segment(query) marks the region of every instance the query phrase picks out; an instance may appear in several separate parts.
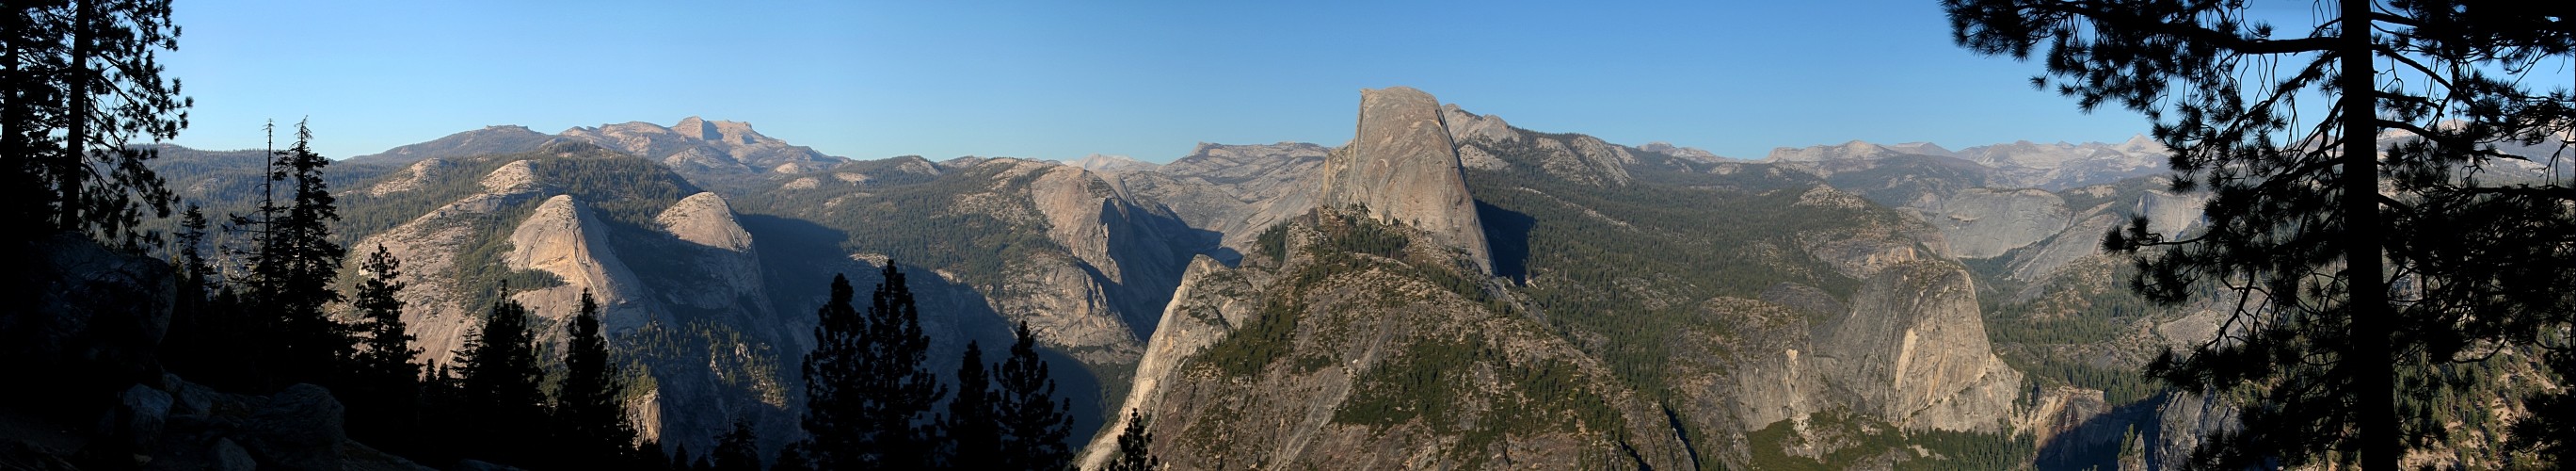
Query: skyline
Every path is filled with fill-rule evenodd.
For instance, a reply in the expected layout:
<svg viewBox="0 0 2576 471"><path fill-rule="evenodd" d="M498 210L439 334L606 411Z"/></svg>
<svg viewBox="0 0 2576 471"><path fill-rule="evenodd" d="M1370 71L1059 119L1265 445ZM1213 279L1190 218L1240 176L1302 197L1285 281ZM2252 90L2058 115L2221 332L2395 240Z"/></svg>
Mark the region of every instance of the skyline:
<svg viewBox="0 0 2576 471"><path fill-rule="evenodd" d="M2118 142L2146 131L2147 120L2123 109L2080 112L2071 100L2029 87L2040 65L1975 55L1952 44L1936 3L1846 1L1739 5L1687 4L1568 8L1521 4L1444 3L1275 5L907 4L797 2L710 9L663 2L522 5L480 1L430 4L289 2L218 6L180 2L174 15L186 33L164 59L198 104L177 144L206 149L257 148L261 121L311 118L318 150L341 159L493 125L521 125L542 132L639 120L665 126L687 116L752 123L763 134L847 158L997 156L1068 160L1098 153L1166 163L1199 143L1258 144L1287 141L1337 145L1349 140L1359 89L1410 85L1474 112L1537 131L1583 133L1630 146L1661 140L1737 158L1760 159L1773 147L1926 141L1952 148L2019 141Z"/></svg>

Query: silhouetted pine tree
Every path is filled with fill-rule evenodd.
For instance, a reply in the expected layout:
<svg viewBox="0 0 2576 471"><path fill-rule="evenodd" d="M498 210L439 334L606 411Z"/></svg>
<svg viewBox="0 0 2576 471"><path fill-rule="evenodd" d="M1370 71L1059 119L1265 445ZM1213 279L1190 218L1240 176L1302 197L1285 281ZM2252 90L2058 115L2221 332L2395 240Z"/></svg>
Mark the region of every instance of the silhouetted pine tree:
<svg viewBox="0 0 2576 471"><path fill-rule="evenodd" d="M845 277L836 276L831 287L831 301L817 311L816 349L806 355L803 370L807 384L807 412L801 424L809 434L808 457L816 469L854 469L863 468L920 469L934 465L936 454L935 428L917 423L946 392L925 364L929 340L919 327L917 307L896 265L890 261L883 270L885 281L875 290L869 312L863 317L850 305L854 294Z"/></svg>
<svg viewBox="0 0 2576 471"><path fill-rule="evenodd" d="M586 289L581 296L580 310L568 326L569 345L565 360L565 371L557 397L556 415L567 446L574 447L565 454L594 463L614 462L625 456L635 440L636 430L625 418L620 398L626 387L611 360L600 323L599 307L591 293Z"/></svg>
<svg viewBox="0 0 2576 471"><path fill-rule="evenodd" d="M921 469L935 465L937 445L935 424L922 420L946 393L944 386L926 364L930 341L919 325L916 303L895 263L890 260L882 271L883 281L874 292L868 318L869 333L861 364L869 400L863 403L863 413L874 436L861 443L864 450L877 457L873 465L897 469Z"/></svg>
<svg viewBox="0 0 2576 471"><path fill-rule="evenodd" d="M957 374L958 386L957 396L947 405L948 413L943 422L944 434L950 447L947 453L947 467L955 469L1011 469L1004 466L1009 451L1003 447L1002 427L995 407L999 397L992 389L988 371L977 343L970 341L966 348Z"/></svg>
<svg viewBox="0 0 2576 471"><path fill-rule="evenodd" d="M360 320L359 329L367 333L364 349L356 354L350 383L343 393L348 398L350 432L363 441L401 450L412 442L411 433L417 429L423 367L417 360L420 351L409 346L415 337L408 332L401 318L404 304L398 297L405 284L397 279L400 275L400 261L379 244L360 267L365 277L357 286L351 302Z"/></svg>
<svg viewBox="0 0 2576 471"><path fill-rule="evenodd" d="M480 445L480 441L470 435L477 431L470 427L473 423L467 415L462 384L446 364L434 367L422 381L419 406L421 429L415 435L416 451L407 457L426 464L451 462L468 447Z"/></svg>
<svg viewBox="0 0 2576 471"><path fill-rule="evenodd" d="M175 49L179 28L171 22L171 0L59 0L12 3L0 17L0 214L1 240L18 242L60 231L81 232L113 247L134 251L157 241L136 229L145 213L167 218L173 197L146 162L156 156L155 148L135 145L138 139L157 141L172 138L186 125L185 110L193 101L181 96L177 80L164 80L156 52Z"/></svg>
<svg viewBox="0 0 2576 471"><path fill-rule="evenodd" d="M180 276L169 332L162 347L162 360L166 367L194 382L222 389L239 390L251 388L260 383L252 358L257 344L245 343L252 330L242 325L244 318L236 295L221 283L222 275L205 257L208 222L197 205L189 205L182 214L181 229L176 238Z"/></svg>
<svg viewBox="0 0 2576 471"><path fill-rule="evenodd" d="M1147 418L1138 411L1131 409L1128 424L1117 438L1117 455L1103 469L1107 471L1150 471L1160 467L1159 459L1153 456L1150 451L1152 436L1146 429Z"/></svg>
<svg viewBox="0 0 2576 471"><path fill-rule="evenodd" d="M504 464L529 464L538 441L544 439L546 411L545 398L538 388L543 372L539 369L526 307L504 295L493 306L483 326L467 343L458 361L462 364L459 382L464 428L475 457ZM509 293L505 284L499 291Z"/></svg>
<svg viewBox="0 0 2576 471"><path fill-rule="evenodd" d="M310 128L299 122L295 142L289 149L275 152L269 167L270 184L285 183L290 186L290 205L280 208L264 201L257 246L251 260L252 296L260 311L272 316L266 327L274 334L263 355L262 364L271 376L271 388L297 383L340 384L338 373L343 372L355 352L356 339L352 328L329 317L323 306L343 299L333 287L344 252L331 238L329 224L339 219L334 200L320 171L331 162L310 149Z"/></svg>
<svg viewBox="0 0 2576 471"><path fill-rule="evenodd" d="M717 436L717 448L710 455L716 471L761 471L763 467L760 461L756 435L748 421L736 420L730 431Z"/></svg>
<svg viewBox="0 0 2576 471"><path fill-rule="evenodd" d="M994 406L1002 427L1003 467L1007 469L1058 469L1066 467L1072 458L1072 451L1065 442L1071 432L1070 402L1053 397L1056 388L1047 364L1039 357L1033 334L1023 321L1015 330L1016 339L1007 358L998 369L999 390L995 392Z"/></svg>
<svg viewBox="0 0 2576 471"><path fill-rule="evenodd" d="M858 467L863 462L859 455L860 428L864 387L859 363L867 321L852 306L854 291L844 276L836 275L830 284L830 299L818 309L815 331L815 348L803 357L802 367L807 403L800 424L809 437L797 447L816 469L845 469ZM675 455L684 464L685 456Z"/></svg>
<svg viewBox="0 0 2576 471"><path fill-rule="evenodd" d="M2517 395L2538 404L2570 389L2424 379L2491 360L2574 358L2564 354L2576 341L2576 246L2566 235L2576 232L2576 190L2563 178L2491 178L2488 167L2549 160L2500 151L2499 146L2539 146L2562 158L2576 103L2550 64L2576 57L2576 8L2569 2L2380 1L2290 2L2314 8L2306 22L2275 26L2244 1L1943 0L1955 42L1979 54L2042 59L2046 72L2031 83L2071 98L2085 111L2108 104L2144 113L2175 170L2170 189L2209 194L2189 234L2155 233L2144 215L2104 237L2103 247L2130 257L2132 290L2164 305L2226 305L2220 334L2170 347L2147 365L2147 374L2183 391L2236 399L2237 423L2200 436L2188 466L2210 468L2329 467L2395 471L2421 452L2449 453L2447 430L2497 429L2504 416L2450 422L2421 403L2448 395ZM2567 468L2576 444L2544 439L2511 446L2527 453L2508 460L2538 468ZM2576 437L2576 414L2527 414L2514 438ZM2541 374L2537 383L2567 383Z"/></svg>

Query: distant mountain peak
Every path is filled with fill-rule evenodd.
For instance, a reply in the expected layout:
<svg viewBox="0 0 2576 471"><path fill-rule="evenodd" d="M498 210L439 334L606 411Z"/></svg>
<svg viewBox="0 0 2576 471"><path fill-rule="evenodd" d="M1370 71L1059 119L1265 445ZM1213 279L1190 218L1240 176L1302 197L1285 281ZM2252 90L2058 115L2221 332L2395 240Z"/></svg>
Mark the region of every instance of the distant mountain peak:
<svg viewBox="0 0 2576 471"><path fill-rule="evenodd" d="M1150 171L1160 166L1157 164L1140 161L1124 155L1108 155L1095 153L1063 164L1096 172Z"/></svg>

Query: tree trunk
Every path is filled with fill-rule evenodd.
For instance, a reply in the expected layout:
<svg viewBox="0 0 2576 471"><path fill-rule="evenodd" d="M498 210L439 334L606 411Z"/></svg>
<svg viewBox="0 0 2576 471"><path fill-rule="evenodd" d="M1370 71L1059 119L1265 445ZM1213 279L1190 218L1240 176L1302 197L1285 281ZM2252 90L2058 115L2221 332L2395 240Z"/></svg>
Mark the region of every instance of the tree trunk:
<svg viewBox="0 0 2576 471"><path fill-rule="evenodd" d="M98 73L90 68L91 55L95 54L92 38L96 32L97 14L94 0L75 0L73 24L70 29L73 36L68 67L64 72L68 82L66 99L70 102L63 113L66 129L64 154L54 158L54 182L58 204L58 230L82 231L82 187L87 163L88 125L93 112L91 86Z"/></svg>
<svg viewBox="0 0 2576 471"><path fill-rule="evenodd" d="M2396 471L2404 448L2398 433L2392 336L2393 312L2387 302L2382 260L2383 223L2379 209L2376 106L2370 0L2340 0L2340 77L2343 143L2340 206L2344 213L2345 281L2348 292L2347 314L2351 316L2352 338L2341 361L2353 362L2359 409L2361 469L2375 471Z"/></svg>

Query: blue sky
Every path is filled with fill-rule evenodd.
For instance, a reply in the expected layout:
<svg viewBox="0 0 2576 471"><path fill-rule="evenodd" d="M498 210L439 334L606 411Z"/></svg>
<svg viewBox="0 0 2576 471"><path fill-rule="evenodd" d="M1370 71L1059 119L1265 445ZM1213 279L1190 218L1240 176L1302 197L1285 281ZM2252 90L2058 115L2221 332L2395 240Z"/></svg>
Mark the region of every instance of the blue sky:
<svg viewBox="0 0 2576 471"><path fill-rule="evenodd" d="M1840 143L1930 141L1954 148L2008 141L2119 141L2144 130L2145 119L2118 109L2083 115L2069 100L2027 86L2039 65L1974 55L1954 46L1934 1L1663 2L774 2L178 1L181 48L162 57L198 104L178 144L211 149L258 147L262 120L311 118L321 152L343 158L489 125L518 123L545 132L633 120L668 125L686 116L751 122L764 134L852 158L973 155L1068 159L1099 152L1167 162L1199 143L1347 142L1353 131L1359 89L1403 84L1531 130L1586 133L1630 145L1663 140L1741 158L1758 158L1773 147Z"/></svg>

